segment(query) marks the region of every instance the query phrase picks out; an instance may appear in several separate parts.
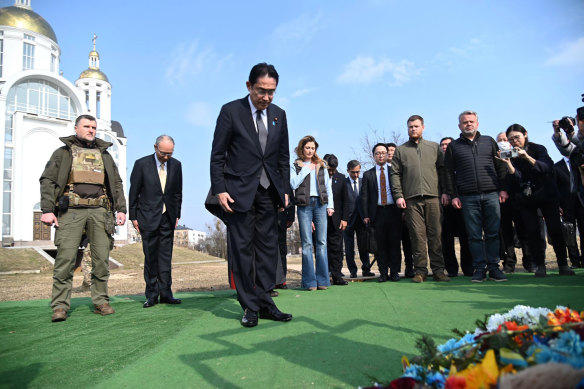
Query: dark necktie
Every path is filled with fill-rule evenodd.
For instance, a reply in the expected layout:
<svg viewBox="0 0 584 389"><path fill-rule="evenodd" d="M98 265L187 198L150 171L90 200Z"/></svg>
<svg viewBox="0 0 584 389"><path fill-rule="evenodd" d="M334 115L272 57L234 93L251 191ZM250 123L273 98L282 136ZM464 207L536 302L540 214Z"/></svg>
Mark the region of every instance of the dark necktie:
<svg viewBox="0 0 584 389"><path fill-rule="evenodd" d="M354 193L357 194L358 194L357 182L355 181L354 180L353 185Z"/></svg>
<svg viewBox="0 0 584 389"><path fill-rule="evenodd" d="M381 202L382 206L387 204L387 196L386 183L386 179L383 166L381 166L380 169L380 186Z"/></svg>
<svg viewBox="0 0 584 389"><path fill-rule="evenodd" d="M267 142L268 133L262 119L262 111L257 110L256 121L259 139L262 152L265 152L265 149ZM263 188L267 189L269 187L270 183L264 168L262 166L262 170L260 180L260 184Z"/></svg>

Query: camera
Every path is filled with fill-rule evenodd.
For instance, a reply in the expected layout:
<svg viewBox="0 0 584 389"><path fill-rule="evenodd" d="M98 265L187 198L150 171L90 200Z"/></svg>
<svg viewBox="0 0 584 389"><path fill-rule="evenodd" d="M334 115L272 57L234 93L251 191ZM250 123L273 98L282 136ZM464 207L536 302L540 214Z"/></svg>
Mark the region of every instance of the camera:
<svg viewBox="0 0 584 389"><path fill-rule="evenodd" d="M501 151L500 154L500 158L503 159L507 159L514 158L518 156L518 154L516 150L512 149L513 150L509 150Z"/></svg>
<svg viewBox="0 0 584 389"><path fill-rule="evenodd" d="M512 148L509 142L502 141L497 143L500 151L500 158L502 159L516 158L518 155L517 151Z"/></svg>
<svg viewBox="0 0 584 389"><path fill-rule="evenodd" d="M573 126L575 122L576 122L574 118L568 116L564 116L560 121L559 119L559 127L565 131L567 132L571 132L574 130Z"/></svg>

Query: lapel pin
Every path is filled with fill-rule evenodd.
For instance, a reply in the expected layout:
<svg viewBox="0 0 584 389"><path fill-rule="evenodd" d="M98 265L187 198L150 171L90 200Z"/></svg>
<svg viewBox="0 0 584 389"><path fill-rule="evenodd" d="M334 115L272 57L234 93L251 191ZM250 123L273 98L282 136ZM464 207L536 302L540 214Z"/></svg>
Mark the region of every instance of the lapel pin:
<svg viewBox="0 0 584 389"><path fill-rule="evenodd" d="M276 117L274 117L272 124L274 126L277 124L278 120L278 118Z"/></svg>

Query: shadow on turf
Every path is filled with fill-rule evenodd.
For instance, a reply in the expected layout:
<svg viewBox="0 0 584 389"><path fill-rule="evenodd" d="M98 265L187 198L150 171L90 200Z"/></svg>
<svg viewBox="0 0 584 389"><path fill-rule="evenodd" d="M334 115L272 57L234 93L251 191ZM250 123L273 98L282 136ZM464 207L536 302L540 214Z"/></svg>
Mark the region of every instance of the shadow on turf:
<svg viewBox="0 0 584 389"><path fill-rule="evenodd" d="M35 364L28 365L18 368L9 371L3 372L2 387L15 388L24 388L28 387L34 380L42 369L43 364L39 363L33 363Z"/></svg>
<svg viewBox="0 0 584 389"><path fill-rule="evenodd" d="M229 339L241 335L246 329L238 328L201 335L202 339L217 344L218 350L179 355L182 362L191 367L210 385L216 387L243 388L236 383L228 381L220 368L215 369L213 361L218 361L226 357L249 357L249 363L253 365L258 358L256 354L266 353L278 359L282 358L292 364L310 369L352 386L362 384L370 380L382 379L387 377L372 378L369 371L379 371L379 366L371 366L377 364L385 366L387 360L399 360L403 354L403 351L369 343L349 339L341 336L362 326L375 327L380 331L391 329L412 332L407 329L365 320L350 320L336 326L331 326L307 317L295 317L292 323L284 325L308 325L309 329L302 333L274 339L268 336L264 340L251 345L239 342L234 342ZM254 369L265 376L263 369L268 369L275 364L268 362L264 365L255 365L249 370L246 377L236 377L242 379L254 379ZM262 321L261 325L264 331L283 324ZM291 373L279 372L279 376L286 376ZM374 358L374 362L370 362L369 358ZM293 382L294 377L287 378ZM265 360L264 355L259 358Z"/></svg>

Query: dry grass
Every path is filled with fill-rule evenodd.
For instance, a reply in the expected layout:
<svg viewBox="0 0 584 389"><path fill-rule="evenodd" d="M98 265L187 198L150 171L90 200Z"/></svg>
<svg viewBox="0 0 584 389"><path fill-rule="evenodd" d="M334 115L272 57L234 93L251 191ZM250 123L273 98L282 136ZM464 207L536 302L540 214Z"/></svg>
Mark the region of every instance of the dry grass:
<svg viewBox="0 0 584 389"><path fill-rule="evenodd" d="M52 265L36 251L32 248L20 249L16 249L0 248L0 272L18 271L35 270L39 270L43 271L52 270Z"/></svg>

